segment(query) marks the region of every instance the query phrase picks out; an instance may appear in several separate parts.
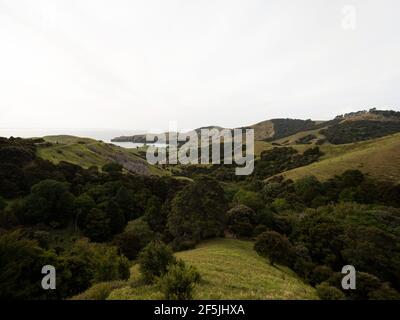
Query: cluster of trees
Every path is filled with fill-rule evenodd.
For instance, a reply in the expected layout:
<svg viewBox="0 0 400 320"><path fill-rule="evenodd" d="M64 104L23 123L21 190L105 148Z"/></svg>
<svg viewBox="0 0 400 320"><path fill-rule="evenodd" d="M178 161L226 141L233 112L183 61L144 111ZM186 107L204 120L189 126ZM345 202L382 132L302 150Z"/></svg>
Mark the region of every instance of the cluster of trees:
<svg viewBox="0 0 400 320"><path fill-rule="evenodd" d="M255 177L259 179L264 179L288 170L307 165L317 161L322 154L318 147L309 148L301 154L295 149L291 147L275 147L274 149L268 150L263 151L260 156L260 159L255 162L255 166L254 173Z"/></svg>
<svg viewBox="0 0 400 320"><path fill-rule="evenodd" d="M258 179L264 179L283 172L292 169L310 164L318 160L322 155L322 153L318 147L313 147L308 149L302 153L291 147L275 147L272 149L263 151L260 156L260 158L255 160L255 165L253 174L251 180L255 177ZM214 178L219 181L230 182L242 182L249 179L245 176L239 176L235 174L235 165L214 164L209 166L200 166L192 165L182 166L178 174L192 178L195 178L201 175L206 175Z"/></svg>
<svg viewBox="0 0 400 320"><path fill-rule="evenodd" d="M314 177L308 177L294 181L275 178L265 183L257 181L243 185L231 198L231 207L227 213L227 231L237 237L256 238L255 249L261 256L268 258L271 264L279 264L288 266L298 273L304 280L316 287L319 294L323 299L400 299L400 249L398 245L400 238L400 186L389 183L367 179L359 170L350 170L325 182L320 182ZM346 264L354 265L357 270L357 291L341 291L341 268Z"/></svg>
<svg viewBox="0 0 400 320"><path fill-rule="evenodd" d="M308 120L294 119L272 119L273 126L274 130L274 134L273 138L266 140L273 140L283 138L301 131L310 130L314 128L315 126L315 122L309 119Z"/></svg>
<svg viewBox="0 0 400 320"><path fill-rule="evenodd" d="M399 209L388 207L372 207L351 203L320 207L316 209L309 209L304 212L293 212L288 215L291 231L285 234L272 229L265 231L258 236L254 248L262 256L268 258L271 264L277 263L291 267L295 271L311 285L316 286L321 298L328 299L342 299L346 297L352 299L400 299L400 249L398 245L400 239L399 228L400 224ZM340 272L344 265L354 265L357 271L357 290L349 290L341 291L341 280L343 276Z"/></svg>
<svg viewBox="0 0 400 320"><path fill-rule="evenodd" d="M101 171L96 168L84 169L68 163L54 165L35 157L35 145L41 141L17 139L1 139L0 144L0 178L0 210L0 298L64 298L72 296L104 281L129 278L129 260L139 260L144 281L158 281L167 299L191 298L199 276L194 269L174 259L171 251L191 248L204 239L223 236L227 233L237 237L256 238L255 250L272 263L287 265L317 289L322 298L344 298L340 285L340 272L342 265L351 264L357 268L359 291L346 293L352 299L398 298L400 287L400 186L368 179L359 171L351 170L324 182L308 177L294 181L277 177L265 182L260 179L316 160L320 155L319 148L312 148L301 154L291 148L275 148L262 154L253 177L239 182L219 183L214 174L196 175L193 181L163 177L140 176L122 172L122 168L115 164L107 164ZM43 291L40 286L41 267L47 264L55 265L58 272L57 291ZM53 235L61 230L72 230L76 238L69 243L55 244Z"/></svg>
<svg viewBox="0 0 400 320"><path fill-rule="evenodd" d="M152 270L143 261L147 251L155 253L154 243L159 247L159 241L166 241L175 249L192 247L202 239L223 235L225 228L225 214L227 207L224 191L217 181L207 177L200 177L193 182L166 177L151 177L123 173L120 165L112 163L105 165L101 171L95 167L87 169L65 162L55 165L36 157L36 145L42 140L1 139L0 151L0 176L8 178L0 180L0 251L1 263L0 282L3 298L63 298L73 296L102 281L125 279L129 276L129 260L140 259L145 266L143 274ZM197 273L180 262L164 270L168 275L162 283L168 297L178 299L191 296L194 283L198 281ZM41 267L47 264L55 265L57 272L58 291L54 293L40 289ZM74 234L73 241L60 243L54 240L58 230L68 230ZM14 166L19 173L14 175L8 166ZM9 192L3 192L9 186L16 186Z"/></svg>
<svg viewBox="0 0 400 320"><path fill-rule="evenodd" d="M358 121L347 121L331 125L327 128L320 131L326 138L330 143L335 144L341 144L357 142L380 137L400 132L400 121L381 121L363 120Z"/></svg>
<svg viewBox="0 0 400 320"><path fill-rule="evenodd" d="M307 135L302 137L296 140L296 144L310 144L312 140L316 140L317 138L318 137L313 134L309 134Z"/></svg>
<svg viewBox="0 0 400 320"><path fill-rule="evenodd" d="M129 275L129 263L128 259L118 254L116 247L101 244L91 243L83 239L78 241L70 248L61 252L57 252L53 249L45 249L39 245L37 241L29 239L23 230L3 231L0 237L0 282L1 288L0 299L60 299L68 297L83 291L93 284L118 279L127 279ZM43 290L40 284L43 276L40 271L44 265L53 265L57 271L57 290Z"/></svg>

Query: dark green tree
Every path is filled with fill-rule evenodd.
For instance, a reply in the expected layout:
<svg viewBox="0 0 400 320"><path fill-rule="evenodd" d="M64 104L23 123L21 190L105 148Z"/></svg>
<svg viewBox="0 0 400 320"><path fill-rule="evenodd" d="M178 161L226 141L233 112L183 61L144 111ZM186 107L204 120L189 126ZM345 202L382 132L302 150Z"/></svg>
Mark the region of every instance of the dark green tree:
<svg viewBox="0 0 400 320"><path fill-rule="evenodd" d="M257 239L254 245L254 248L257 253L262 256L269 259L270 264L273 265L277 263L285 265L289 265L293 256L292 250L292 246L289 240L284 236L274 231L266 231L257 237Z"/></svg>
<svg viewBox="0 0 400 320"><path fill-rule="evenodd" d="M122 172L123 167L120 164L113 162L105 164L102 168L102 171L105 172L111 173L116 172Z"/></svg>
<svg viewBox="0 0 400 320"><path fill-rule="evenodd" d="M92 208L88 214L86 220L86 224L84 230L84 234L92 240L96 242L100 242L108 240L111 234L110 225L110 220L105 212L96 208Z"/></svg>
<svg viewBox="0 0 400 320"><path fill-rule="evenodd" d="M64 226L72 219L74 211L74 196L70 193L67 184L52 180L43 180L32 187L31 194L25 199L23 208L19 213L18 217L21 222L26 224L45 223L57 226Z"/></svg>
<svg viewBox="0 0 400 320"><path fill-rule="evenodd" d="M227 204L224 195L224 191L217 181L207 177L200 177L176 195L171 204L171 211L168 216L168 221L167 225L169 231L174 238L174 244L176 248L193 245L201 239L219 236L222 236L225 228L225 215L227 208Z"/></svg>

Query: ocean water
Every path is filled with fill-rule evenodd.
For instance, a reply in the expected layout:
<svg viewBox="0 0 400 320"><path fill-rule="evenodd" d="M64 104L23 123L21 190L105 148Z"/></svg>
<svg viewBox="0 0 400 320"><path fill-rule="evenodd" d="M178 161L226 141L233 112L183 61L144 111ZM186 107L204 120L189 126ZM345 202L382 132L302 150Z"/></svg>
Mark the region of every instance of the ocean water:
<svg viewBox="0 0 400 320"><path fill-rule="evenodd" d="M123 130L101 129L55 129L21 128L0 128L0 137L19 137L24 138L41 137L51 135L70 135L80 137L90 138L103 141L107 143L111 143L118 146L126 148L136 148L144 145L140 143L124 142L111 142L111 139L120 136L129 136L139 134L143 134L143 131L131 130Z"/></svg>

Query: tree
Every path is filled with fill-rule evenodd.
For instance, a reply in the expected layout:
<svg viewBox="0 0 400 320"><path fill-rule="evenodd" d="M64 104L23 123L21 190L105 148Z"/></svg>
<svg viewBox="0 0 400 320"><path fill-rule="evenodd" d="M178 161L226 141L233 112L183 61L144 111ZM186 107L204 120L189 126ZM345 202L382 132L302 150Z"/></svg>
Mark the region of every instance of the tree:
<svg viewBox="0 0 400 320"><path fill-rule="evenodd" d="M400 293L391 287L389 283L383 283L380 288L369 293L369 296L368 294L370 300L400 300Z"/></svg>
<svg viewBox="0 0 400 320"><path fill-rule="evenodd" d="M110 200L107 204L105 210L107 216L110 221L110 231L112 234L116 234L121 232L124 228L126 224L126 220L124 215L122 211L116 201L112 200Z"/></svg>
<svg viewBox="0 0 400 320"><path fill-rule="evenodd" d="M250 208L244 205L238 205L230 209L227 213L227 222L228 230L236 235L241 236L247 237L252 236L253 232L253 226L255 223L256 217L256 213Z"/></svg>
<svg viewBox="0 0 400 320"><path fill-rule="evenodd" d="M152 230L162 232L166 224L167 216L166 208L163 208L161 200L157 197L156 196L152 196L147 202L144 216L144 220L148 223Z"/></svg>
<svg viewBox="0 0 400 320"><path fill-rule="evenodd" d="M121 186L117 192L115 199L119 206L123 212L127 221L138 217L138 214L137 209L135 204L136 202L135 193L131 190L123 186Z"/></svg>
<svg viewBox="0 0 400 320"><path fill-rule="evenodd" d="M234 195L233 202L235 204L241 204L251 208L255 211L262 210L265 206L265 204L260 194L256 192L250 191L245 190L241 189Z"/></svg>
<svg viewBox="0 0 400 320"><path fill-rule="evenodd" d="M105 172L111 173L116 172L121 172L123 168L120 164L113 162L105 164L102 168L102 171Z"/></svg>
<svg viewBox="0 0 400 320"><path fill-rule="evenodd" d="M274 231L266 231L257 237L254 247L255 251L260 255L264 257L269 259L271 265L277 263L285 265L289 265L291 261L292 257L292 248L291 244L288 239L284 236Z"/></svg>
<svg viewBox="0 0 400 320"><path fill-rule="evenodd" d="M74 210L74 197L68 190L68 186L64 183L53 180L43 180L32 187L30 195L25 199L23 209L19 214L18 218L22 223L31 224L40 223L38 222L59 226L65 226L72 218Z"/></svg>
<svg viewBox="0 0 400 320"><path fill-rule="evenodd" d="M128 279L130 274L129 269L129 261L124 257L119 255L116 247L98 243L90 243L87 239L83 239L76 242L72 248L66 253L66 258L69 263L73 265L77 265L80 267L75 267L72 272L73 278L77 277L79 279L82 275L86 277L86 281L93 283L97 283L105 281L118 280L124 280Z"/></svg>
<svg viewBox="0 0 400 320"><path fill-rule="evenodd" d="M381 288L382 283L380 279L373 275L363 272L356 272L356 290L349 290L349 295L352 299L357 300L367 300L369 299L369 295Z"/></svg>
<svg viewBox="0 0 400 320"><path fill-rule="evenodd" d="M80 227L78 228L84 229L86 224L87 216L91 209L93 209L96 205L92 197L85 193L77 197L76 197L74 202L76 221L76 225Z"/></svg>
<svg viewBox="0 0 400 320"><path fill-rule="evenodd" d="M110 220L107 216L102 210L96 208L92 208L89 213L86 220L86 224L84 230L84 234L92 240L97 242L101 242L107 240L111 234L110 229Z"/></svg>
<svg viewBox="0 0 400 320"><path fill-rule="evenodd" d="M358 170L347 170L342 174L341 178L345 187L355 187L361 184L364 180L364 176L362 172Z"/></svg>
<svg viewBox="0 0 400 320"><path fill-rule="evenodd" d="M54 252L44 250L38 246L36 242L25 238L20 230L10 232L0 235L0 299L39 299L48 297L52 297L56 298L58 293L49 293L41 288L40 283L43 276L41 272L43 266L48 264L53 265L58 265L57 258Z"/></svg>
<svg viewBox="0 0 400 320"><path fill-rule="evenodd" d="M193 295L196 283L200 281L201 277L197 270L191 266L187 266L181 259L175 263L169 266L166 274L161 278L160 282L161 290L163 291L165 299L170 300L189 300L193 299Z"/></svg>
<svg viewBox="0 0 400 320"><path fill-rule="evenodd" d="M321 283L326 281L331 277L333 272L331 268L327 266L323 265L319 265L314 268L310 274L309 279L310 284L314 286Z"/></svg>
<svg viewBox="0 0 400 320"><path fill-rule="evenodd" d="M119 234L115 236L113 242L119 249L122 254L129 259L132 260L136 259L138 254L140 251L144 246L143 240L138 235L133 232L127 231L124 232Z"/></svg>
<svg viewBox="0 0 400 320"><path fill-rule="evenodd" d="M227 204L224 195L224 191L217 181L207 177L200 177L177 194L172 201L171 206L171 210L168 216L167 226L169 231L174 238L174 242L175 248L182 248L186 246L192 246L202 239L224 235L223 234L225 227L225 215L227 208Z"/></svg>
<svg viewBox="0 0 400 320"><path fill-rule="evenodd" d="M321 183L313 176L309 176L298 180L294 183L294 188L296 193L306 204L310 205L313 199L320 195L321 191Z"/></svg>
<svg viewBox="0 0 400 320"><path fill-rule="evenodd" d="M138 260L140 265L140 270L143 277L146 282L153 282L156 277L160 277L166 273L168 265L175 263L175 259L172 253L172 251L167 245L160 241L152 241L140 252Z"/></svg>
<svg viewBox="0 0 400 320"><path fill-rule="evenodd" d="M325 300L344 300L345 296L342 291L332 286L325 282L322 283L316 286L316 290L318 295L320 299Z"/></svg>

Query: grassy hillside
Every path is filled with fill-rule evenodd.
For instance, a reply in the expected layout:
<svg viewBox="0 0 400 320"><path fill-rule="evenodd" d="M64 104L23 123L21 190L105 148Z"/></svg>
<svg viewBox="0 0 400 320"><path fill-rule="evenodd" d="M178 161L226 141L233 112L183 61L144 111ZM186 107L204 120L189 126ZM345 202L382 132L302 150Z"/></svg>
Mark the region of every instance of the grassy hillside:
<svg viewBox="0 0 400 320"><path fill-rule="evenodd" d="M316 299L315 290L298 279L293 272L285 267L273 267L253 250L253 242L242 241L234 239L217 239L204 242L195 249L176 253L177 257L196 267L202 276L202 281L198 286L195 295L195 299ZM161 299L164 298L156 285L145 285L141 283L138 269L135 265L131 270L131 278L126 285L112 291L108 298L113 299Z"/></svg>
<svg viewBox="0 0 400 320"><path fill-rule="evenodd" d="M400 182L400 134L393 135L368 141L341 145L324 145L320 148L325 154L320 161L314 163L307 166L298 168L285 172L282 176L292 179L297 179L309 175L313 175L322 180L325 180L329 178L342 173L348 169L357 169L372 177L382 180L386 180L396 182Z"/></svg>
<svg viewBox="0 0 400 320"><path fill-rule="evenodd" d="M86 168L93 166L101 167L108 162L116 162L122 165L128 171L140 174L147 174L164 175L169 173L156 166L151 166L134 151L92 139L64 135L58 136L46 136L43 139L50 144L42 146L38 150L38 156L57 164L62 161L66 161L80 166Z"/></svg>

